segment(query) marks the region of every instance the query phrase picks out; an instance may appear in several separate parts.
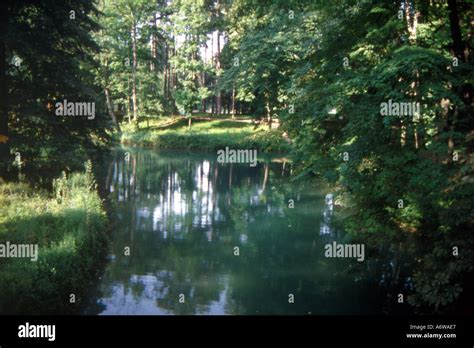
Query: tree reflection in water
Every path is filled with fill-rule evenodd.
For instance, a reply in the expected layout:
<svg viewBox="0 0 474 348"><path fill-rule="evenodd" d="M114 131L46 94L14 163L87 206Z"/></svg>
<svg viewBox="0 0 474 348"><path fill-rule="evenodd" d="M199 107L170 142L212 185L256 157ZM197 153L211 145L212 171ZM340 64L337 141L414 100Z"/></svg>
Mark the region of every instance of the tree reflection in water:
<svg viewBox="0 0 474 348"><path fill-rule="evenodd" d="M118 150L113 161L104 169L114 228L111 238L111 257L86 313L101 314L354 314L382 312L388 294L380 284L380 279L387 276L380 265L368 263L362 267L353 260L324 258L324 245L343 235L343 230L334 226L332 198L326 185L296 185L290 178L291 166L282 160L263 159L255 166L217 163L215 156L165 152L156 153L148 150L134 150L128 157ZM288 303L289 293L295 295L295 303ZM294 199L294 209L288 206L288 199ZM124 247L130 247L130 256L124 255ZM239 256L234 255L235 246L239 247ZM184 295L184 303L179 303L180 295Z"/></svg>

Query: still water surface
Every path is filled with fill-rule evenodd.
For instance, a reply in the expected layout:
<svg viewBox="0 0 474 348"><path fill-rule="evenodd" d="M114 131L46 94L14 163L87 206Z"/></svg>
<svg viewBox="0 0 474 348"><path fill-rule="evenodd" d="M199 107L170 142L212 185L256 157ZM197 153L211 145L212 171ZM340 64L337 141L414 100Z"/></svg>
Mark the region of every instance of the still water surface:
<svg viewBox="0 0 474 348"><path fill-rule="evenodd" d="M251 167L247 164L218 164L214 154L189 154L181 152L159 152L142 149L129 150L129 157L121 150L117 151L112 161L103 165L104 178L114 224L111 239L111 253L103 273L92 294L85 313L107 315L208 314L372 314L383 312L387 293L383 285L386 276L383 262L358 262L354 259L333 259L324 257L324 246L335 241L344 243L344 231L332 198L331 188L321 183L297 184L291 181L292 166L282 158L268 158ZM295 297L292 304L290 293Z"/></svg>

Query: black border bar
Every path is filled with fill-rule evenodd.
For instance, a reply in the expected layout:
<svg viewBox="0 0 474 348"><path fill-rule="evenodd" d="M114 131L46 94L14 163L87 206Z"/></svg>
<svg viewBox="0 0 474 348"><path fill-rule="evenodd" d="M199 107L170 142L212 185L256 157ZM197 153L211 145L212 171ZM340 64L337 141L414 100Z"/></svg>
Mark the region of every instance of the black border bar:
<svg viewBox="0 0 474 348"><path fill-rule="evenodd" d="M74 344L110 344L117 345L124 344L133 346L152 344L240 344L247 343L270 344L286 344L293 345L298 343L321 344L387 344L421 346L432 346L441 345L474 347L474 317L432 316L401 317L380 316L0 316L0 347L4 348L13 345L31 345L37 343L43 345ZM18 338L19 326L28 323L38 325L55 325L55 341L51 342L46 338ZM456 338L407 338L407 334L424 333L456 334ZM423 326L432 328L423 330L413 328ZM443 328L450 327L450 329L437 329L439 324Z"/></svg>

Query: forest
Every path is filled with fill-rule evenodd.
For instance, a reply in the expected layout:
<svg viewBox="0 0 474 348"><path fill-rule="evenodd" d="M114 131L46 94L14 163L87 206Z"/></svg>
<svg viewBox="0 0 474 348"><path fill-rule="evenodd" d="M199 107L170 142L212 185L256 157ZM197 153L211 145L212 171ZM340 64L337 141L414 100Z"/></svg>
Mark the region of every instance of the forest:
<svg viewBox="0 0 474 348"><path fill-rule="evenodd" d="M361 312L343 301L338 308L336 292L353 287L361 306L376 314L418 313L473 313L474 303L467 295L474 290L474 165L473 58L474 5L468 0L70 0L2 0L0 8L0 243L27 243L39 245L39 261L0 258L0 313L99 314L107 307L125 313L112 299L140 298L139 315L152 307L163 313L293 314L298 313L350 314ZM338 242L365 244L365 261L324 259L324 243ZM256 153L252 166L215 158L228 149ZM267 286L284 299L264 298L260 292ZM288 293L307 301L288 308ZM148 281L162 290L149 290ZM331 298L334 307L324 307ZM324 270L337 274L333 279Z"/></svg>

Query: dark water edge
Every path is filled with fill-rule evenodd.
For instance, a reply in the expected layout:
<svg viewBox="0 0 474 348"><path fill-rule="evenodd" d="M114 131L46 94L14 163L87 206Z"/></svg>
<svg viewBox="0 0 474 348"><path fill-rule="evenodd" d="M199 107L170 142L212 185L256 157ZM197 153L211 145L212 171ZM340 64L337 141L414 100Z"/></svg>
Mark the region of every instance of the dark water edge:
<svg viewBox="0 0 474 348"><path fill-rule="evenodd" d="M107 193L107 204L111 221L111 252L102 275L91 292L83 313L105 315L164 314L262 314L341 315L410 313L409 305L396 303L399 289L410 287L410 278L403 268L403 249L395 254L380 247L375 258L367 255L363 263L351 258L327 258L324 254L326 244L348 242L342 219L346 212L334 205L331 187L322 182L293 183L291 165L282 156L267 156L252 169L248 164L218 164L214 154L127 149L128 155L122 149L114 152L111 162L101 164L99 172L100 182ZM289 207L289 199L294 200L294 208ZM130 248L130 255L125 255L125 248ZM235 256L235 247L239 247L239 255Z"/></svg>

